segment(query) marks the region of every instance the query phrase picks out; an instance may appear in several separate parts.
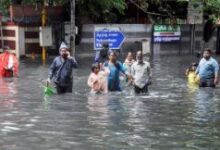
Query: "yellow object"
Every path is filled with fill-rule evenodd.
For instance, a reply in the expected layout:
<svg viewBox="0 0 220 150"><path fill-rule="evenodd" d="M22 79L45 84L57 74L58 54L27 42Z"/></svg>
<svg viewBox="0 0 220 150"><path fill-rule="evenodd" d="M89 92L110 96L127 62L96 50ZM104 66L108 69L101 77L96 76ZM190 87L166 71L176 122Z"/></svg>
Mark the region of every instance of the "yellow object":
<svg viewBox="0 0 220 150"><path fill-rule="evenodd" d="M35 53L33 51L31 57L32 55L32 59L35 59Z"/></svg>
<svg viewBox="0 0 220 150"><path fill-rule="evenodd" d="M42 60L45 61L46 59L46 48L44 46L42 49Z"/></svg>
<svg viewBox="0 0 220 150"><path fill-rule="evenodd" d="M44 5L41 13L42 15L41 20L42 18L42 27L45 27L47 22L47 15L46 8ZM46 60L46 48L44 47L42 47L42 59L44 63Z"/></svg>
<svg viewBox="0 0 220 150"><path fill-rule="evenodd" d="M200 80L198 75L194 72L189 72L188 77L188 83L191 84L199 84L199 80Z"/></svg>

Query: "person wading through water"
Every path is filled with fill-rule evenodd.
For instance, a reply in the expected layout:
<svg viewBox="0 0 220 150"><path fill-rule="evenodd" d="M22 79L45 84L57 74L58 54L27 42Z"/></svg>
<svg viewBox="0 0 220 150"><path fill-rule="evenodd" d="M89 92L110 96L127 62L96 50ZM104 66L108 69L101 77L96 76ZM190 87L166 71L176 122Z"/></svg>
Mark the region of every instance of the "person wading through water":
<svg viewBox="0 0 220 150"><path fill-rule="evenodd" d="M107 43L103 43L102 45L102 49L100 50L96 50L95 61L97 63L102 63L108 60L108 55L111 50L110 51L109 44Z"/></svg>
<svg viewBox="0 0 220 150"><path fill-rule="evenodd" d="M132 65L131 70L131 74L133 79L134 91L137 94L144 93L145 95L148 91L148 87L151 83L152 72L151 71L150 63L143 60L143 55L142 51L138 51L136 55L136 62Z"/></svg>
<svg viewBox="0 0 220 150"><path fill-rule="evenodd" d="M108 76L108 90L111 91L122 91L120 84L120 73L121 73L129 78L131 77L128 75L126 75L125 70L121 62L117 60L117 57L115 52L113 51L112 50L109 54L109 61L106 61L103 66L108 68L110 72Z"/></svg>
<svg viewBox="0 0 220 150"><path fill-rule="evenodd" d="M59 94L69 92L69 93L72 92L73 79L73 75L72 74L73 68L77 68L77 63L74 57L70 56L70 53L66 44L62 42L62 43L59 50L60 52L60 56L56 57L53 61L49 69L48 81L50 84L51 80L54 84L55 83L58 95Z"/></svg>
<svg viewBox="0 0 220 150"><path fill-rule="evenodd" d="M0 53L0 76L3 77L11 77L18 76L18 71L19 63L17 58L14 54L9 51L10 48L7 45L5 48L4 46L4 51L1 55Z"/></svg>
<svg viewBox="0 0 220 150"><path fill-rule="evenodd" d="M127 56L123 64L123 66L125 69L126 74L131 76L131 68L134 63L135 63L135 58L134 60L133 53L132 52L128 52ZM130 85L132 84L132 79L130 78L129 80L127 77L126 82L127 82L129 86Z"/></svg>
<svg viewBox="0 0 220 150"><path fill-rule="evenodd" d="M213 58L211 56L211 49L205 49L203 52L203 57L200 61L198 66L196 70L196 74L198 74L200 79L199 87L214 87L218 84L219 80L218 75L219 69L219 65L217 61Z"/></svg>

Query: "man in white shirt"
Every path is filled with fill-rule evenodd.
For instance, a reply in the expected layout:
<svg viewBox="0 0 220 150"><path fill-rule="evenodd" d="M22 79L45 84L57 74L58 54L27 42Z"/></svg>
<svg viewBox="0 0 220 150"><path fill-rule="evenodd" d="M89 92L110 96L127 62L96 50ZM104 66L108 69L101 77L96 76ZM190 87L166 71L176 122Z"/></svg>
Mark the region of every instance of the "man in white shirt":
<svg viewBox="0 0 220 150"><path fill-rule="evenodd" d="M143 55L142 51L138 51L136 56L136 60L138 60L132 65L131 70L131 74L133 78L133 80L134 90L136 94L145 93L149 92L148 91L148 87L150 83L150 79L152 75L151 70L150 63L143 60Z"/></svg>

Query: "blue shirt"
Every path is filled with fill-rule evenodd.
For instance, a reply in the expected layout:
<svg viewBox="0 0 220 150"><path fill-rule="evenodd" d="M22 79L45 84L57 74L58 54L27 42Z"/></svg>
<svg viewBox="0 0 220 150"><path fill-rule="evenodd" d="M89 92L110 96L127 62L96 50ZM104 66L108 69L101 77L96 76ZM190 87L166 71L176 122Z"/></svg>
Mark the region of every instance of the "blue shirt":
<svg viewBox="0 0 220 150"><path fill-rule="evenodd" d="M120 73L121 71L124 75L125 74L125 70L121 62L117 61L116 64L109 64L109 62L104 63L104 65L106 68L107 66L110 71L108 78L108 87L109 91L121 91L120 82Z"/></svg>
<svg viewBox="0 0 220 150"><path fill-rule="evenodd" d="M54 82L58 82L58 85L61 86L68 86L72 85L73 80L72 73L73 68L76 68L77 66L77 64L75 60L73 59L67 59L63 61L65 62L63 62L61 57L59 56L55 58L49 69L49 78L53 80Z"/></svg>
<svg viewBox="0 0 220 150"><path fill-rule="evenodd" d="M208 79L213 78L215 77L215 73L218 73L219 69L219 65L217 61L211 57L209 60L207 60L204 58L202 58L196 70L196 73L199 75L200 79Z"/></svg>

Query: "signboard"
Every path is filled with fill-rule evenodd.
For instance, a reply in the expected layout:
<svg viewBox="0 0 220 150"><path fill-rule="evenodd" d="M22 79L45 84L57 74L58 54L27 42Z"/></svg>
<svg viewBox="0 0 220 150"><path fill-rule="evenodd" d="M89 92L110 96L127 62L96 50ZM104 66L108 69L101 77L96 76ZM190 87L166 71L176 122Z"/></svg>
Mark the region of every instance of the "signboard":
<svg viewBox="0 0 220 150"><path fill-rule="evenodd" d="M181 34L180 27L179 25L172 26L170 25L154 25L154 29L153 38L154 43L163 43L176 42L180 41Z"/></svg>
<svg viewBox="0 0 220 150"><path fill-rule="evenodd" d="M188 7L188 13L187 20L189 24L202 24L203 22L203 1L201 0L202 1L196 0L191 0L190 2L189 0Z"/></svg>
<svg viewBox="0 0 220 150"><path fill-rule="evenodd" d="M40 46L45 46L43 47L52 46L53 45L52 40L52 28L49 26L45 27L40 27L40 31L39 35L40 41Z"/></svg>
<svg viewBox="0 0 220 150"><path fill-rule="evenodd" d="M112 49L120 49L125 39L125 37L123 33L122 33L118 27L105 27L107 28L100 27L96 27L94 33L94 48L95 50L99 49L103 49L102 48L103 43L107 43L109 44L109 48Z"/></svg>

